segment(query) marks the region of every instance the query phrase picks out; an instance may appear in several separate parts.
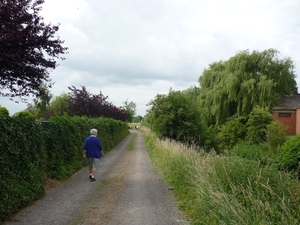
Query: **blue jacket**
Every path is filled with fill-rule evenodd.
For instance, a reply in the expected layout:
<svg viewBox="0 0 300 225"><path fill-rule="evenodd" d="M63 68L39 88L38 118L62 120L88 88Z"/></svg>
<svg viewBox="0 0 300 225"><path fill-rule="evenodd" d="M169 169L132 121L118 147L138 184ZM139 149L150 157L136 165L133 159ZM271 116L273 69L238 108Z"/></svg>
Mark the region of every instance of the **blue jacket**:
<svg viewBox="0 0 300 225"><path fill-rule="evenodd" d="M83 149L86 150L86 157L89 158L101 158L101 154L100 152L103 148L102 144L99 138L93 135L92 135L87 138L86 139L83 146Z"/></svg>

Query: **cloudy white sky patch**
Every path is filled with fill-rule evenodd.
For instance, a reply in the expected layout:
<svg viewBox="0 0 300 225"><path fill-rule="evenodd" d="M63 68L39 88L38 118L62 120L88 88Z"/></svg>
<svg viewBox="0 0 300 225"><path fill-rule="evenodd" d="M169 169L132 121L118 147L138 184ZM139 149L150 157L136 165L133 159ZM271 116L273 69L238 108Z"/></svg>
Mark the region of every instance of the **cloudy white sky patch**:
<svg viewBox="0 0 300 225"><path fill-rule="evenodd" d="M124 101L134 101L137 105L137 115L146 115L146 104L158 94L166 94L171 87L175 90L183 90L198 84L198 78L210 63L221 60L227 60L238 52L246 49L262 51L271 48L279 50L282 57L291 57L296 66L295 71L298 76L300 72L300 7L300 0L254 0L250 1L226 0L122 0L45 0L42 13L45 22L55 24L61 23L58 34L69 49L69 54L65 55L66 60L61 62L59 67L49 74L55 83L51 91L55 96L69 92L68 87L73 86L79 88L84 85L92 94L97 94L101 91L115 106L122 106ZM26 108L26 104L15 104L7 99L1 98L0 104L7 107L11 114ZM297 78L298 86L300 86L300 79Z"/></svg>

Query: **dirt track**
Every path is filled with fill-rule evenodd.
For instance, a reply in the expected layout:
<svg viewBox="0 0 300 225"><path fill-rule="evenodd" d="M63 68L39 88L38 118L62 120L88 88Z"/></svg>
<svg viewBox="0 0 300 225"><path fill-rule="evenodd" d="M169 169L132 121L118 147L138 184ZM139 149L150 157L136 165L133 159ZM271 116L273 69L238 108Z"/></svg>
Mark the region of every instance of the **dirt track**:
<svg viewBox="0 0 300 225"><path fill-rule="evenodd" d="M100 161L100 168L98 168L96 175L97 181L93 182L89 182L87 167L79 171L66 181L57 185L47 191L46 197L23 210L10 221L6 222L5 225L51 225L55 224L62 225L89 225L93 224L118 225L122 224L139 225L158 225L189 224L184 219L184 217L178 209L170 189L159 177L159 175L154 173L153 168L148 155L142 133L133 130L121 143L108 153ZM133 151L127 151L126 148L130 140L136 132L138 136L136 140L135 146Z"/></svg>

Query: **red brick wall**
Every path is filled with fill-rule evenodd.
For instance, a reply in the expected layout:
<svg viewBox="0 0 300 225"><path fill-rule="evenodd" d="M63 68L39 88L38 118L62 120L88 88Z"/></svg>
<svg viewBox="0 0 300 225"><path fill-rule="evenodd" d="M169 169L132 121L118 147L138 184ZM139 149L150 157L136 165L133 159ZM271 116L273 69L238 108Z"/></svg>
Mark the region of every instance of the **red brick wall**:
<svg viewBox="0 0 300 225"><path fill-rule="evenodd" d="M289 110L281 111L275 111L274 109L273 113L273 117L275 121L281 122L284 126L288 126L289 128L286 132L287 135L292 135L296 134L296 129L297 114L298 112L299 113L298 118L300 118L300 112L297 111L297 113L296 113L295 109L294 111L287 111ZM291 117L279 117L279 113L291 113ZM297 132L300 132L300 128L299 126L299 131Z"/></svg>

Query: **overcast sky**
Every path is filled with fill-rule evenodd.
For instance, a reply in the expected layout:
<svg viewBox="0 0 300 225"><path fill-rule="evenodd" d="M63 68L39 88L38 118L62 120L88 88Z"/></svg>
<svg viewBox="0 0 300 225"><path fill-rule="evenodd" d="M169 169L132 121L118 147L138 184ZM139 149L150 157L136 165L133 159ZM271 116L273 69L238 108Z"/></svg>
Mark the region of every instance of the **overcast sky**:
<svg viewBox="0 0 300 225"><path fill-rule="evenodd" d="M59 67L49 74L55 83L50 92L55 96L69 92L68 87L73 85L78 88L84 85L91 94L99 94L100 90L117 107L122 106L125 100L136 102L137 106L137 115L145 116L147 108L146 104L158 94L167 94L170 88L177 90L183 90L195 85L199 86L198 80L204 69L208 67L210 63L221 60L227 60L238 52L247 49L252 52L254 50L262 51L271 48L279 50L282 58L289 57L294 61L296 74L300 76L300 0L169 0L44 0L42 15L46 23L61 24L58 34L65 42L64 46L69 47L69 54L65 55L66 60L61 62ZM8 109L12 114L26 108L26 104L17 104L1 96L0 104ZM297 76L297 83L300 88L300 80Z"/></svg>

